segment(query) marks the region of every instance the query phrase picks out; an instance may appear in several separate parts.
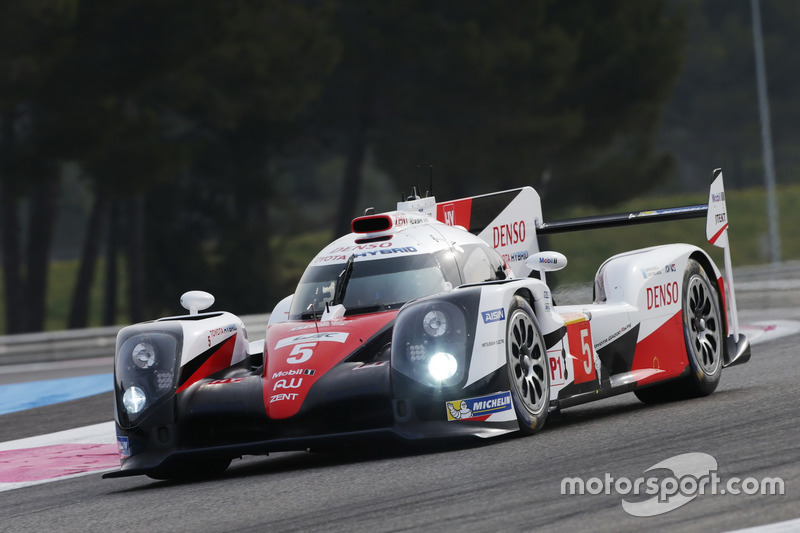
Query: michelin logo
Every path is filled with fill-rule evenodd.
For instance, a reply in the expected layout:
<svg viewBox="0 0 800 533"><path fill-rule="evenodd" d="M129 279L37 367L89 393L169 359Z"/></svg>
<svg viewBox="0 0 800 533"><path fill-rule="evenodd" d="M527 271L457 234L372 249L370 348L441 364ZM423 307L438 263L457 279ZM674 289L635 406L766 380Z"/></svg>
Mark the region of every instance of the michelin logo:
<svg viewBox="0 0 800 533"><path fill-rule="evenodd" d="M448 421L479 419L484 420L492 414L499 412L506 411L511 409L511 393L508 391L496 393L488 396L446 402Z"/></svg>

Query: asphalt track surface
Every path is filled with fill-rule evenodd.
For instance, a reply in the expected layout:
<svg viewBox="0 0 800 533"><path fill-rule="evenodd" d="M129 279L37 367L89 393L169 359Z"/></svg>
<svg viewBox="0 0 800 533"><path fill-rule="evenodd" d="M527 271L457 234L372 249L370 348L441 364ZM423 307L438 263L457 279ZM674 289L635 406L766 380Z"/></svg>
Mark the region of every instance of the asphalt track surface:
<svg viewBox="0 0 800 533"><path fill-rule="evenodd" d="M797 424L800 396L797 334L755 345L750 363L724 370L719 389L707 398L653 406L643 405L631 394L565 410L561 421L551 422L534 437L497 439L484 445L441 448L412 453L375 449L365 452L320 454L283 453L234 461L225 475L217 479L184 483L155 481L145 477L104 480L96 474L3 492L0 498L0 531L550 531L725 531L800 518L800 429ZM672 456L698 451L715 457L721 479L779 477L785 482L785 495L701 495L674 511L648 518L630 516L622 509L620 494L561 495L561 484L564 477L644 477L648 468ZM83 399L0 416L0 442L111 420L111 392ZM799 301L784 292L772 299L753 296L740 302L742 320L800 319L795 307L774 307Z"/></svg>

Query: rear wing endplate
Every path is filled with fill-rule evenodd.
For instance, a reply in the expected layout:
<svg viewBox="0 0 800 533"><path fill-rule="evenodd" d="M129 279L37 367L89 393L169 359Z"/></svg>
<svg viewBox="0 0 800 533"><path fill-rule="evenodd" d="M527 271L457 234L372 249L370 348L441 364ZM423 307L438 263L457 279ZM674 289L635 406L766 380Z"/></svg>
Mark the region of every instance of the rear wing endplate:
<svg viewBox="0 0 800 533"><path fill-rule="evenodd" d="M724 259L724 285L730 310L728 314L730 335L727 342L724 366L746 362L750 357L749 342L740 332L733 280L729 241L727 236L728 224L723 178L721 169L715 169L712 175L707 204L614 214L575 218L549 222L542 222L537 228L538 235L543 235L612 227L706 217L706 237L710 243L723 249Z"/></svg>

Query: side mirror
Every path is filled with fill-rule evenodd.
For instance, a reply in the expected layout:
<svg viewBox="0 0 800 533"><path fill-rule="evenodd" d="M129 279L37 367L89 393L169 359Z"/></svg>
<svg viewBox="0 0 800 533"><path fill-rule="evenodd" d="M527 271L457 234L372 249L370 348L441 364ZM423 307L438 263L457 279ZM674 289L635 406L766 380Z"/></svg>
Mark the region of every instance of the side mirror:
<svg viewBox="0 0 800 533"><path fill-rule="evenodd" d="M196 315L200 311L204 310L211 306L215 301L214 296L207 292L196 290L185 292L180 298L180 302L183 307L188 310L191 315Z"/></svg>
<svg viewBox="0 0 800 533"><path fill-rule="evenodd" d="M558 252L552 251L542 251L531 256L525 262L526 266L534 270L541 272L557 271L563 269L568 263L566 256Z"/></svg>
<svg viewBox="0 0 800 533"><path fill-rule="evenodd" d="M540 272L541 281L546 283L545 272L552 271L557 271L563 269L567 264L567 257L560 253L553 251L544 251L533 255L528 258L525 263L527 267Z"/></svg>
<svg viewBox="0 0 800 533"><path fill-rule="evenodd" d="M288 320L290 310L294 295L292 294L284 298L277 303L270 315L268 321L268 325L283 322Z"/></svg>

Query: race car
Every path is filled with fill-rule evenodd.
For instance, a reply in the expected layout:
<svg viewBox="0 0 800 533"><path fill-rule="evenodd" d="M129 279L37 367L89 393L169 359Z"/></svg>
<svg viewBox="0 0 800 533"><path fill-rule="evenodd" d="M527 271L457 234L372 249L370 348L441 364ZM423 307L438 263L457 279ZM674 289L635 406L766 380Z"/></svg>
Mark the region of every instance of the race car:
<svg viewBox="0 0 800 533"><path fill-rule="evenodd" d="M531 187L444 202L414 195L390 212L376 214L370 210L352 222L352 233L330 243L311 260L294 293L278 303L270 316L264 341L250 342L242 320L229 312L203 312L214 303L212 294L190 290L180 300L189 313L125 327L118 333L115 358L115 416L121 467L104 478L144 474L157 479L221 473L237 456L294 450L325 450L362 444L494 437L512 432L535 433L560 409L632 391L645 403L708 395L718 386L722 369L750 359L749 339L739 333L727 235L728 228L722 173L713 174L708 204L552 222L543 222L540 198ZM596 272L593 301L580 305L555 306L545 273L566 267L567 258L559 252L539 250L539 236L550 233L703 216L707 219L707 238L725 251L725 276L701 248L688 244L668 244L619 254L605 261Z"/></svg>

